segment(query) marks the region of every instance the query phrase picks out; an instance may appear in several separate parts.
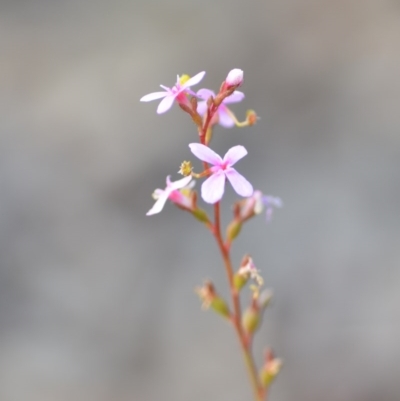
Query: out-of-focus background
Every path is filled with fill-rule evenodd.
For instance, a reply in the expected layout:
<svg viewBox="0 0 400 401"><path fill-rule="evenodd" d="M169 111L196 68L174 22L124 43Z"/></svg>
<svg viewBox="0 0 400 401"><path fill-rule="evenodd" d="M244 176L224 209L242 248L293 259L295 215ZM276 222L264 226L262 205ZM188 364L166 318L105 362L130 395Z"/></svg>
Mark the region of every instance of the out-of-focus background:
<svg viewBox="0 0 400 401"><path fill-rule="evenodd" d="M222 153L235 144L244 144L250 153L237 167L259 189L282 198L285 206L268 226L262 216L248 225L237 242L233 256L238 264L244 252L250 252L275 296L255 345L259 363L264 345L270 344L286 364L272 390L270 401L398 401L400 397L400 211L400 2L395 0L136 1L98 1L2 0L0 6L0 399L4 401L150 401L251 400L251 391L232 330L214 314L202 312L193 288L209 276L225 294L226 283L216 246L202 226L169 204L159 216L146 217L154 187L163 187L166 174L175 174L181 161L190 157L187 143L197 140L194 126L177 106L163 116L156 116L156 103L139 103L140 96L157 90L159 84L173 85L177 74L208 71L200 87L218 88L230 68L239 67L245 71L245 102L232 108L241 119L251 107L262 117L256 126L241 130L216 128L213 148ZM235 197L230 188L224 201L227 210Z"/></svg>

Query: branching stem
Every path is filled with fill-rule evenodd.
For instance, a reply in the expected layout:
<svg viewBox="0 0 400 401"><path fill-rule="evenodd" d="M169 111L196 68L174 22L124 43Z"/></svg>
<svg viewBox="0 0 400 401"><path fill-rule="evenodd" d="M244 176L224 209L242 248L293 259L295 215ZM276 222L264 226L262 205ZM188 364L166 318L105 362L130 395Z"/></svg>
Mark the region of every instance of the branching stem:
<svg viewBox="0 0 400 401"><path fill-rule="evenodd" d="M258 377L257 367L252 352L252 342L250 337L244 332L242 324L242 314L239 293L234 284L234 272L230 255L230 249L231 245L230 241L224 242L223 236L221 232L220 213L220 201L214 204L214 224L208 227L215 237L217 244L222 256L230 290L231 298L233 306L233 312L231 320L233 326L237 334L253 390L255 401L265 401L267 393L266 390L261 384ZM213 116L218 108L212 104L209 108L206 118L202 126L199 130L200 142L205 145L208 145L207 136L207 132L211 129L210 124ZM208 169L208 164L203 161L204 169Z"/></svg>

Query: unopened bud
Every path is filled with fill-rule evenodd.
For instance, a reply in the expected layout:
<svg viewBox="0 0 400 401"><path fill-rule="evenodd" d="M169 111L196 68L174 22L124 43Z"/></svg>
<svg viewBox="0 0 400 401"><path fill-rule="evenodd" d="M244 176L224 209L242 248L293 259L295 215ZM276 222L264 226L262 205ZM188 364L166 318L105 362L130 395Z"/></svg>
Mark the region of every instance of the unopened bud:
<svg viewBox="0 0 400 401"><path fill-rule="evenodd" d="M235 289L239 291L245 286L248 281L249 278L247 276L237 273L234 276L234 285Z"/></svg>
<svg viewBox="0 0 400 401"><path fill-rule="evenodd" d="M197 208L192 211L193 216L200 221L205 223L209 222L209 219L207 214L203 209Z"/></svg>
<svg viewBox="0 0 400 401"><path fill-rule="evenodd" d="M264 387L264 388L268 388L272 382L278 374L282 366L282 360L274 357L271 350L267 350L266 355L266 359L264 365L261 370L259 375L260 381Z"/></svg>
<svg viewBox="0 0 400 401"><path fill-rule="evenodd" d="M226 236L228 240L228 241L232 241L238 236L240 232L242 227L242 223L238 220L234 219L228 226L226 232Z"/></svg>
<svg viewBox="0 0 400 401"><path fill-rule="evenodd" d="M202 301L202 308L205 309L211 308L218 313L224 317L230 318L230 313L229 308L225 301L216 293L214 286L211 281L206 281L203 286L195 289L196 292L199 296Z"/></svg>
<svg viewBox="0 0 400 401"><path fill-rule="evenodd" d="M248 334L252 334L258 329L260 322L261 318L260 317L260 311L252 305L244 312L242 319L242 324L244 329Z"/></svg>
<svg viewBox="0 0 400 401"><path fill-rule="evenodd" d="M243 71L240 69L232 69L228 74L225 80L226 87L229 88L233 86L237 87L241 85L243 82Z"/></svg>
<svg viewBox="0 0 400 401"><path fill-rule="evenodd" d="M217 297L212 301L211 306L211 308L218 313L224 317L229 318L230 318L230 313L229 308L226 303L222 298L218 297Z"/></svg>

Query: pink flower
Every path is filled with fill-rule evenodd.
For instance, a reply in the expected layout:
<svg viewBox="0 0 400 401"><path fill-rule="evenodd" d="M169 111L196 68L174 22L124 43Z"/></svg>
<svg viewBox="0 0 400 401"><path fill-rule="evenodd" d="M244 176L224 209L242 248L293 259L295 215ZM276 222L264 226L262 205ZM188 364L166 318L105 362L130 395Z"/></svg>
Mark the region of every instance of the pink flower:
<svg viewBox="0 0 400 401"><path fill-rule="evenodd" d="M186 103L187 101L186 95L189 94L195 95L190 89L190 85L191 86L198 84L203 78L205 74L205 71L203 71L190 78L187 76L177 77L177 81L175 85L171 88L167 87L163 85L159 85L164 89L164 92L157 92L151 93L142 97L139 101L146 102L163 98L163 99L159 104L157 110L157 114L162 114L170 109L175 99L180 103Z"/></svg>
<svg viewBox="0 0 400 401"><path fill-rule="evenodd" d="M232 69L228 74L225 80L225 84L226 84L228 88L234 86L240 86L243 82L243 70L239 69Z"/></svg>
<svg viewBox="0 0 400 401"><path fill-rule="evenodd" d="M224 99L219 107L217 112L219 124L226 128L232 128L235 124L235 119L232 113L228 108L226 104L236 103L242 101L245 97L244 93L235 90L232 94ZM207 101L211 96L215 98L215 94L212 90L206 89L200 89L197 93L198 98L205 100L198 103L197 112L202 116L204 115L207 109Z"/></svg>
<svg viewBox="0 0 400 401"><path fill-rule="evenodd" d="M156 201L152 208L145 215L153 215L161 212L167 200L170 199L174 203L185 208L190 209L192 206L191 199L183 194L180 190L188 186L192 178L191 176L187 176L177 181L173 182L170 181L170 176L167 176L166 181L167 186L164 190L156 189L153 194L153 198L157 200Z"/></svg>
<svg viewBox="0 0 400 401"><path fill-rule="evenodd" d="M213 165L210 169L212 174L207 180L203 182L201 189L201 194L204 201L208 203L213 204L221 200L224 192L226 178L229 180L236 193L244 197L248 197L252 195L253 191L252 185L240 174L232 167L235 163L246 155L247 155L247 151L244 147L239 145L233 147L228 150L223 159L207 146L197 143L191 143L189 146L193 154L201 160Z"/></svg>

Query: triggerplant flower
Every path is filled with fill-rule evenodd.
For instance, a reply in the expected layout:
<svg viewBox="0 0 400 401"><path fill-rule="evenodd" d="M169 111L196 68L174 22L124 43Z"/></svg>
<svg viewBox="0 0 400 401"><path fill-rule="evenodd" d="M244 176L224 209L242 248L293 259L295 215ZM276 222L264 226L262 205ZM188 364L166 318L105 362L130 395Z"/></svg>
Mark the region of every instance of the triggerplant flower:
<svg viewBox="0 0 400 401"><path fill-rule="evenodd" d="M203 183L201 189L201 195L204 201L208 203L213 204L221 200L224 193L225 183L226 178L228 179L236 192L243 197L247 197L253 195L253 188L250 182L249 182L232 167L240 159L247 155L247 151L242 145L234 146L228 150L223 159L216 153L208 147L199 143L191 143L189 146L193 154L201 160L213 165L210 169L212 173L210 177L205 181Z"/></svg>
<svg viewBox="0 0 400 401"><path fill-rule="evenodd" d="M231 95L225 98L220 105L216 114L218 117L218 123L226 128L232 128L235 124L235 119L232 113L228 108L226 104L236 103L242 101L245 97L244 93L238 91L234 91ZM215 94L212 90L206 89L200 89L196 95L204 101L198 102L197 112L202 116L204 115L207 109L207 100L211 97L215 98Z"/></svg>
<svg viewBox="0 0 400 401"><path fill-rule="evenodd" d="M178 103L186 103L187 101L186 95L189 94L195 95L191 90L190 92L190 87L199 83L203 78L206 72L204 71L197 74L191 78L185 75L181 77L177 76L177 81L175 85L171 88L167 87L163 85L159 85L164 89L164 92L157 92L151 93L142 97L139 101L146 102L163 98L163 100L159 104L157 110L157 114L162 114L170 109L175 99L176 99Z"/></svg>
<svg viewBox="0 0 400 401"><path fill-rule="evenodd" d="M156 189L153 194L153 198L157 200L156 201L152 208L145 215L153 215L161 212L167 200L170 199L174 203L178 205L187 209L191 209L192 206L191 199L183 194L183 193L179 190L189 186L188 185L193 177L189 176L185 177L177 181L173 182L170 181L170 176L167 176L166 181L167 186L164 190Z"/></svg>

